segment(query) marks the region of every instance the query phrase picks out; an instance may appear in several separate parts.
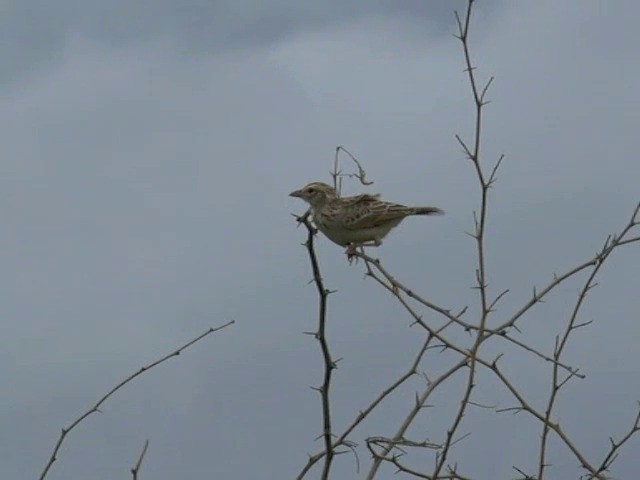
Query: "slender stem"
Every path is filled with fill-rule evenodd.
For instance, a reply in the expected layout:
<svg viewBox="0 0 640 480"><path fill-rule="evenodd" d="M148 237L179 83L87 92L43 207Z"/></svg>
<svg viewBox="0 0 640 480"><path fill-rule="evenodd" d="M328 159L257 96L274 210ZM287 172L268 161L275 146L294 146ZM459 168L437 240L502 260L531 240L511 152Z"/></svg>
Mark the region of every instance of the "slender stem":
<svg viewBox="0 0 640 480"><path fill-rule="evenodd" d="M138 474L142 464L142 462L146 454L149 445L149 441L148 438L145 442L142 450L135 465L134 466L131 470L133 480L138 480Z"/></svg>
<svg viewBox="0 0 640 480"><path fill-rule="evenodd" d="M392 384L381 392L364 410L361 410L353 421L333 443L334 450L340 446L347 445L347 438L360 423L388 396L396 390L410 378L416 374L418 366L434 337L429 335L420 349L408 370ZM299 480L303 479L313 465L325 456L326 452L322 451L310 456L308 461L296 478Z"/></svg>
<svg viewBox="0 0 640 480"><path fill-rule="evenodd" d="M319 301L318 308L318 326L314 336L319 342L324 362L323 384L317 389L320 393L321 400L323 431L322 435L325 447L324 454L324 461L321 479L325 480L329 478L332 462L335 455L335 448L333 444L330 397L332 373L336 366L330 351L326 336L327 312L327 301L330 291L325 288L314 246L314 239L316 231L307 215L298 218L306 227L308 232L306 246L313 273L313 281L316 286Z"/></svg>
<svg viewBox="0 0 640 480"><path fill-rule="evenodd" d="M221 326L212 328L180 347L171 353L148 365L142 367L136 372L130 375L114 387L102 397L88 410L71 423L69 427L62 429L60 435L51 455L44 469L39 478L42 480L46 477L57 458L58 453L62 445L68 434L90 415L100 411L99 409L103 403L119 390L140 375L173 357L180 355L183 351L204 338L226 327L235 323L235 321L231 321Z"/></svg>
<svg viewBox="0 0 640 480"><path fill-rule="evenodd" d="M486 263L484 241L486 226L488 199L488 192L492 182L486 180L480 160L480 151L482 135L482 122L483 108L485 104L484 97L492 80L491 78L481 93L478 88L470 53L469 44L469 28L474 0L469 0L464 22L460 22L460 18L456 11L456 17L459 29L459 38L463 47L466 69L472 91L475 108L475 123L473 149L469 149L459 136L458 139L474 166L481 192L481 202L479 219L475 214L475 238L478 258L476 274L481 307L479 326L469 357L469 370L466 387L457 412L451 426L447 431L445 443L437 457L436 464L431 477L438 478L445 465L457 431L460 426L470 404L472 392L475 386L477 367L478 353L481 345L490 336L485 333L487 319L491 311L487 296Z"/></svg>

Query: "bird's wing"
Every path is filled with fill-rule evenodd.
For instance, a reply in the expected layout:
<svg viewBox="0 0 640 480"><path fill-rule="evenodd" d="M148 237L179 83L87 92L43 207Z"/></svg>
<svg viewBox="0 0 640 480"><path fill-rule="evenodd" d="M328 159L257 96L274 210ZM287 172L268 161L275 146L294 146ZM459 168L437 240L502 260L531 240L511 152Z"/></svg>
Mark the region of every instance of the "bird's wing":
<svg viewBox="0 0 640 480"><path fill-rule="evenodd" d="M387 202L380 200L379 195L372 195L364 194L358 196L343 198L347 202L343 203L344 213L344 223L347 228L354 229L372 228L392 221L401 219L413 212L411 208L401 205Z"/></svg>
<svg viewBox="0 0 640 480"><path fill-rule="evenodd" d="M348 207L358 205L367 204L371 202L380 201L380 194L362 194L360 195L345 197L340 197L340 201L343 206Z"/></svg>

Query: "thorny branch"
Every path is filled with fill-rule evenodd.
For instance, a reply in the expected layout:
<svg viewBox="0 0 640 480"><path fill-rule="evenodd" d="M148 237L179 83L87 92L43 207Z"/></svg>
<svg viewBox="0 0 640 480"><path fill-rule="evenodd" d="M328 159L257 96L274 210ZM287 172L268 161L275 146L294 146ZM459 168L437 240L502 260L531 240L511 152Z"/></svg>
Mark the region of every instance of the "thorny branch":
<svg viewBox="0 0 640 480"><path fill-rule="evenodd" d="M487 292L487 282L484 239L486 224L489 189L494 181L495 175L503 157L498 160L488 181L485 176L480 160L480 152L482 133L482 120L483 108L486 104L486 94L494 78L489 79L484 88L479 91L469 49L469 29L472 10L473 0L469 0L464 22L456 11L455 15L458 26L458 38L461 42L463 48L467 73L472 91L475 108L475 126L473 147L469 148L460 136L455 136L463 148L469 160L473 163L481 190L481 202L479 218L474 212L475 226L475 236L478 258L478 266L476 274L481 306L479 328L476 332L476 338L471 348L468 362L469 370L466 388L457 413L450 428L447 430L445 443L437 456L432 478L438 478L445 465L456 434L471 400L472 391L475 386L479 348L486 338L485 331L488 317L495 302L489 303Z"/></svg>
<svg viewBox="0 0 640 480"><path fill-rule="evenodd" d="M600 478L600 475L609 470L610 467L617 458L618 456L618 450L634 435L640 431L640 402L639 404L639 409L632 426L626 434L617 442L613 438L609 438L611 446L597 470L593 478Z"/></svg>
<svg viewBox="0 0 640 480"><path fill-rule="evenodd" d="M459 313L454 315L451 310L440 306L415 293L415 291L407 287L399 281L384 268L379 259L374 258L362 252L356 252L354 255L364 260L367 270L367 276L375 277L374 269L385 279L382 282L380 278L376 278L377 281L385 286L392 294L397 295L401 292L426 307L440 314L453 323L461 327L466 331L475 331L479 330L479 326L464 321L460 318L466 313L467 307L464 307ZM559 361L508 335L505 329L493 329L486 327L484 330L486 339L493 335L497 335L541 358L548 362L555 363L570 373L580 378L584 378L584 375L578 373L578 370ZM496 303L500 296L499 296L490 305L492 310ZM415 322L421 324L421 322Z"/></svg>
<svg viewBox="0 0 640 480"><path fill-rule="evenodd" d="M547 411L544 417L532 409L513 385L507 384L508 389L522 402L522 407L542 421L544 427L541 451L540 476L541 480L544 462L544 447L549 430L553 430L577 457L581 465L597 478L598 473L571 442L558 425L551 422L550 415L557 391L566 381L574 376L584 378L577 370L564 364L561 360L562 352L571 332L587 324L576 324L577 314L587 292L593 285L593 279L610 253L617 247L637 241L639 237L627 238L629 231L637 225L639 205L635 210L629 223L622 232L606 243L602 251L589 261L554 279L541 293L534 292L533 298L505 323L494 329L486 328L487 319L497 302L507 290L490 303L487 296L486 265L484 250L484 237L487 216L488 192L495 180L497 171L504 157L500 156L487 180L480 162L480 144L483 106L487 104L485 97L493 78L480 90L477 86L474 69L471 62L468 41L469 25L473 1L469 1L466 15L463 21L456 13L459 30L459 38L463 46L467 71L472 89L476 112L476 126L472 149L458 136L457 138L467 156L473 163L481 189L481 200L480 215L474 215L475 232L472 236L476 241L478 256L478 267L476 271L477 288L480 293L481 312L478 326L463 321L449 310L438 306L417 295L399 282L383 268L379 260L370 257L363 253L356 254L365 261L367 273L394 295L422 327L426 326L421 317L415 313L401 296L400 292L446 317L450 322L476 333L476 339L469 352L462 352L444 338L437 336L445 347L467 355L466 362L470 368L467 385L456 416L451 427L448 431L445 443L438 455L433 473L429 475L414 475L423 478L438 478L443 468L456 431L460 424L471 401L471 393L475 385L476 363L498 370L477 356L480 345L494 335L503 338L552 363L554 375L554 392L550 397ZM563 281L591 266L595 267L580 296L565 333L553 353L552 358L509 336L505 330L515 326L515 322L534 305ZM376 456L374 462L380 463L381 459L389 461L398 467L397 456ZM561 383L557 382L560 367L569 373ZM374 268L384 279L374 273ZM507 377L501 376L501 380L505 381ZM636 433L633 428L629 434Z"/></svg>
<svg viewBox="0 0 640 480"><path fill-rule="evenodd" d="M325 445L324 454L324 463L321 478L323 480L328 479L333 459L336 453L333 443L330 402L330 392L332 373L337 366L331 355L326 336L327 306L327 299L332 292L325 288L314 246L314 237L317 231L312 224L307 213L301 217L297 217L298 221L307 227L307 239L304 244L307 250L313 273L313 281L317 288L319 300L318 325L317 331L313 333L320 345L324 362L323 384L317 389L321 396L323 429L322 436Z"/></svg>
<svg viewBox="0 0 640 480"><path fill-rule="evenodd" d="M494 370L494 362L489 362L479 357L473 349L467 350L453 343L442 335L442 330L457 323L450 319L451 314L448 310L444 316L450 321L441 329L436 330L423 320L421 316L399 294L404 290L397 287L397 281L381 266L381 262L363 253L356 254L364 260L367 268L367 275L371 277L392 294L412 317L415 323L423 327L446 348L456 352L464 356L460 363L455 365L456 370L470 363L473 355L476 362L490 369ZM586 470L596 472L595 468L590 465L558 425L553 430L577 457L581 465L587 465ZM524 395L517 390L510 382L507 387L519 402L523 402L521 409L529 412L544 423L544 415L537 412L524 400ZM626 244L624 240L633 227L638 224L637 218L639 205L634 212L628 225L615 238L618 245ZM388 458L387 454L376 456L372 471L367 478L373 478L382 460L391 461L392 456ZM393 438L402 438L403 433L408 427L415 416L419 412L419 408L412 411L403 425L403 429ZM574 376L582 377L577 371L566 366L556 357L552 364L565 369L569 372L569 377ZM595 256L603 261L607 258L601 252ZM483 343L495 333L487 333L483 339ZM504 375L499 375L499 380L508 381ZM462 400L466 403L471 403L466 395ZM452 443L453 435L449 434L449 447ZM441 476L432 474L431 479ZM614 244L609 243L608 249ZM505 337L496 335L500 339ZM467 384L467 391L469 391L469 384ZM440 461L440 465L444 465L444 462ZM382 273L382 279L378 274Z"/></svg>
<svg viewBox="0 0 640 480"><path fill-rule="evenodd" d="M100 408L103 403L119 390L140 375L153 368L161 364L171 358L179 355L194 344L206 337L235 323L233 320L218 327L212 328L165 356L146 366L141 367L138 371L130 375L114 387L102 397L88 410L71 423L68 427L62 429L60 435L51 455L44 469L39 478L43 480L47 475L57 458L58 453L62 445L68 434L80 424L84 420L93 413L100 412Z"/></svg>
<svg viewBox="0 0 640 480"><path fill-rule="evenodd" d="M599 465L590 461L575 444L558 422L552 420L552 413L558 391L573 377L586 378L578 369L566 364L562 357L571 333L590 322L577 322L579 312L589 290L595 286L595 277L612 252L619 247L640 242L640 235L631 236L632 230L640 224L640 204L637 205L627 226L619 233L610 237L603 248L591 259L553 278L545 287L539 290L534 288L532 297L496 327L488 327L488 321L498 303L510 290L505 290L494 297L489 296L485 238L488 213L489 190L495 184L497 172L504 158L501 154L487 175L481 157L482 121L483 107L487 105L486 95L494 78L489 79L482 88L478 84L469 48L469 28L474 0L469 0L464 18L456 13L458 32L456 36L462 43L465 64L475 109L475 128L472 142L468 144L459 136L455 137L473 166L480 188L480 208L474 215L474 230L471 236L475 241L477 256L475 280L480 302L479 317L474 321L461 319L467 308L455 313L428 300L400 282L376 259L368 255L362 250L354 255L364 261L366 274L397 299L416 324L420 325L428 334L427 341L408 372L384 392L331 444L331 438L325 435L325 450L310 457L297 479L302 479L316 462L333 455L337 447L344 446L354 450L355 443L347 438L359 423L389 394L416 371L431 341L440 342L431 346L455 352L461 357L446 371L432 380L427 377L427 386L417 398L394 435L389 438L381 436L368 437L366 445L373 458L371 467L366 476L369 480L375 478L381 464L385 462L395 466L398 471L419 478L432 479L468 479L457 472L457 464L451 465L448 461L452 447L467 436L457 434L470 405L482 406L471 398L479 367L492 372L517 402L517 407L496 409L496 412L511 410L526 412L541 422L543 432L540 444L540 461L538 477L528 475L518 468L512 467L527 479L543 480L546 453L548 435L553 432L574 456L589 478L604 480L604 474L615 460L621 447L640 430L640 410L629 432L618 441L610 440L611 447ZM547 355L511 335L511 329L521 333L516 323L562 283L590 269L590 273L581 290L565 329L558 337L552 353ZM479 355L481 346L490 338L504 340L550 363L552 367L552 389L544 412L535 410L525 396L497 366L501 354L491 362ZM425 407L432 393L467 366L466 386L455 415L442 442L415 441L405 438L407 430ZM365 173L359 161L342 147L337 147L332 176L335 188L340 191L343 177L356 177L365 185L372 183L365 180ZM437 452L432 472L428 474L406 466L400 459L408 454L407 448L436 448ZM442 316L446 322L439 328L429 325L411 304L411 300ZM348 154L358 168L358 174L343 174L339 167L338 156L341 149ZM456 326L472 334L472 342L468 347L451 340L448 329ZM313 228L306 215L299 220L306 224L312 238ZM327 291L317 282L319 291Z"/></svg>
<svg viewBox="0 0 640 480"><path fill-rule="evenodd" d="M536 410L526 401L525 397L502 372L498 367L496 361L489 367L507 388L519 403L519 409L529 413L541 422L545 424L545 416ZM581 466L590 472L595 475L596 469L588 461L578 448L574 444L558 423L548 421L547 424L551 430L552 429L578 460Z"/></svg>
<svg viewBox="0 0 640 480"><path fill-rule="evenodd" d="M370 480L374 478L382 462L391 460L388 456L395 446L403 442L405 433L411 425L419 413L424 407L428 399L439 386L449 379L459 370L467 365L466 358L456 364L439 376L430 382L425 389L415 401L413 406L392 438L388 439L387 444L381 453L375 453L373 464L365 480Z"/></svg>
<svg viewBox="0 0 640 480"><path fill-rule="evenodd" d="M353 431L382 401L410 378L416 374L418 366L433 339L433 336L428 336L408 370L391 385L380 393L365 409L361 410L353 421L333 443L333 450L343 445L355 445L347 439ZM313 466L317 462L326 455L326 450L310 456L308 461L296 479L301 480Z"/></svg>
<svg viewBox="0 0 640 480"><path fill-rule="evenodd" d="M560 360L572 332L586 324L576 324L579 312L589 291L596 286L595 279L604 263L608 257L624 238L635 226L640 206L640 202L635 209L628 224L624 228L620 234L608 237L601 251L596 256L594 265L591 272L580 291L566 327L561 338L556 340L556 345L554 349L554 359ZM538 480L543 480L546 464L547 441L550 430L551 416L559 391L571 377L570 375L561 380L556 363L552 368L552 381L543 424L539 451L538 474ZM599 470L593 475L599 475L603 470ZM608 468L610 464L607 460L604 465Z"/></svg>

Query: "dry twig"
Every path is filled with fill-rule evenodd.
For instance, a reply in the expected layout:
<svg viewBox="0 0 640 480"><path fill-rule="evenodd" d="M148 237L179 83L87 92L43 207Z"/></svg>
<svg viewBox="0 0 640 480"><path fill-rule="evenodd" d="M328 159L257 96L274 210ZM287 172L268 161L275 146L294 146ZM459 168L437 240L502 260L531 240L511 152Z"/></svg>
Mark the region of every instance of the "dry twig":
<svg viewBox="0 0 640 480"><path fill-rule="evenodd" d="M148 448L149 442L148 438L145 442L142 450L135 465L134 466L131 470L133 480L138 480L138 473L141 467L142 462L146 454Z"/></svg>
<svg viewBox="0 0 640 480"><path fill-rule="evenodd" d="M235 321L231 321L221 326L213 328L211 328L202 334L177 349L171 353L148 365L142 367L136 372L130 375L114 387L104 395L88 410L71 423L68 428L63 428L55 445L52 453L44 469L39 478L42 480L46 477L52 466L57 459L57 456L62 445L68 434L80 424L84 420L93 413L100 412L100 408L102 404L120 389L140 375L173 357L177 356L194 344L206 337L226 327L235 323Z"/></svg>
<svg viewBox="0 0 640 480"><path fill-rule="evenodd" d="M319 300L318 325L317 331L313 333L320 345L324 362L324 372L322 386L313 389L318 390L321 396L323 428L322 436L325 446L324 455L324 463L321 478L323 480L328 479L333 459L336 453L333 443L330 402L330 392L332 372L336 368L336 363L332 358L326 336L327 306L327 299L332 292L325 288L321 274L314 246L314 239L316 231L310 221L307 213L301 217L297 217L299 222L303 223L307 229L307 239L304 244L307 250L313 273L313 281L317 288Z"/></svg>

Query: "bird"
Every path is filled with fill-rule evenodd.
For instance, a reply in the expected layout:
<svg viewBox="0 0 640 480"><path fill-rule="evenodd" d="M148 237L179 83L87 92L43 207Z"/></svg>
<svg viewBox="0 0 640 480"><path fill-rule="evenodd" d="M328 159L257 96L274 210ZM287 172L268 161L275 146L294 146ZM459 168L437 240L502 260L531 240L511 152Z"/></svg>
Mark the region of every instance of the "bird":
<svg viewBox="0 0 640 480"><path fill-rule="evenodd" d="M416 215L443 215L444 211L439 208L430 206L418 207L411 207L382 200L379 194L363 194L346 197L341 197L337 194L336 189L322 182L311 182L302 188L291 192L290 196L302 199L310 205L310 209L315 225L328 239L337 244L347 248L346 254L354 255L356 247L373 246L380 246L383 240L393 228L399 225L405 217Z"/></svg>

